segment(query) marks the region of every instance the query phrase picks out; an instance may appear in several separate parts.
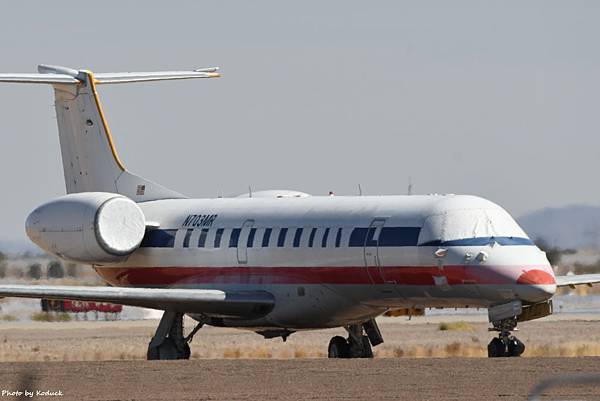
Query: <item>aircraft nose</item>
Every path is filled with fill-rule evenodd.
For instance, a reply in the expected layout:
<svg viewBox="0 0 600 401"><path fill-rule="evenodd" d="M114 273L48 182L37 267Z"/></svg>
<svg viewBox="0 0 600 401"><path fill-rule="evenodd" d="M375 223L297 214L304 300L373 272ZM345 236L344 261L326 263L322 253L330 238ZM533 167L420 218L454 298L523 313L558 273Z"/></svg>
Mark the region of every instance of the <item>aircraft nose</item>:
<svg viewBox="0 0 600 401"><path fill-rule="evenodd" d="M532 269L523 273L518 277L517 282L524 291L523 298L524 300L532 302L541 302L549 299L556 293L556 281L553 273L545 270L537 269Z"/></svg>
<svg viewBox="0 0 600 401"><path fill-rule="evenodd" d="M40 237L39 220L39 214L37 209L28 215L25 225L27 236L36 244Z"/></svg>

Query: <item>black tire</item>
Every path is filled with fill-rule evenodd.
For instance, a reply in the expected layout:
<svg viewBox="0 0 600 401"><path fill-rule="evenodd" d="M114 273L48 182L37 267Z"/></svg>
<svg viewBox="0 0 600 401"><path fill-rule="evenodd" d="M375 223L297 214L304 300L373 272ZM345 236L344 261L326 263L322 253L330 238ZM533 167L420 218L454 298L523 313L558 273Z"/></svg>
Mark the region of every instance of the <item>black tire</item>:
<svg viewBox="0 0 600 401"><path fill-rule="evenodd" d="M363 352L361 356L361 358L373 358L373 353L369 338L367 336L363 336L362 338L363 346Z"/></svg>
<svg viewBox="0 0 600 401"><path fill-rule="evenodd" d="M158 347L159 359L164 360L170 360L179 359L179 353L173 339L168 337L164 339L163 343Z"/></svg>
<svg viewBox="0 0 600 401"><path fill-rule="evenodd" d="M189 344L186 342L184 345L184 351L183 356L179 359L186 359L186 360L190 359L191 354L191 350Z"/></svg>
<svg viewBox="0 0 600 401"><path fill-rule="evenodd" d="M158 347L149 347L147 353L147 360L158 360L159 358L159 356Z"/></svg>
<svg viewBox="0 0 600 401"><path fill-rule="evenodd" d="M183 352L180 352L177 348L174 340L170 338L165 338L162 344L158 346L154 347L149 347L147 353L147 360L167 360L186 359L190 359L191 351L188 343L185 342Z"/></svg>
<svg viewBox="0 0 600 401"><path fill-rule="evenodd" d="M330 340L328 348L328 358L350 358L350 348L348 342L343 337L339 336L335 336Z"/></svg>
<svg viewBox="0 0 600 401"><path fill-rule="evenodd" d="M525 350L525 345L519 340L515 337L511 337L510 339L509 337L508 348L508 356L511 357L519 357Z"/></svg>
<svg viewBox="0 0 600 401"><path fill-rule="evenodd" d="M506 349L504 343L500 340L502 339L495 337L488 345L488 357L492 358L497 357L503 357L507 356Z"/></svg>

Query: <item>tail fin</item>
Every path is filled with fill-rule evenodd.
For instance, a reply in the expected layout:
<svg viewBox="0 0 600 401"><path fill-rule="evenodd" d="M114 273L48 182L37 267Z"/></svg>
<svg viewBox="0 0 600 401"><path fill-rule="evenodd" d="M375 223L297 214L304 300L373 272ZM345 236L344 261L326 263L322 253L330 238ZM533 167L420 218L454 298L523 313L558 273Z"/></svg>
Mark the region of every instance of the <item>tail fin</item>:
<svg viewBox="0 0 600 401"><path fill-rule="evenodd" d="M41 83L50 84L54 87L56 111L66 189L67 193L90 192L90 191L119 193L139 202L161 199L185 198L185 196L129 172L125 168L117 153L96 89L96 85L165 80L218 77L217 68L187 71L94 74L85 70L75 70L63 67L40 65L37 74L0 74L0 82L29 83Z"/></svg>

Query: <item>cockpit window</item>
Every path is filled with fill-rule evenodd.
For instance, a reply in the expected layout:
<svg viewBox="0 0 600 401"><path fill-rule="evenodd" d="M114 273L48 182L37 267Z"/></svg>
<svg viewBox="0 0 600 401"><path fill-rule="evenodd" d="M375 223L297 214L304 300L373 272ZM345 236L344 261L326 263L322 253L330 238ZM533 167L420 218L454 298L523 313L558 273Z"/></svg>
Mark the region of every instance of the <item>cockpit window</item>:
<svg viewBox="0 0 600 401"><path fill-rule="evenodd" d="M485 245L495 242L505 245L532 245L531 241L523 230L507 212L501 209L466 209L464 210L452 210L429 216L426 220L419 238L419 245L457 245Z"/></svg>

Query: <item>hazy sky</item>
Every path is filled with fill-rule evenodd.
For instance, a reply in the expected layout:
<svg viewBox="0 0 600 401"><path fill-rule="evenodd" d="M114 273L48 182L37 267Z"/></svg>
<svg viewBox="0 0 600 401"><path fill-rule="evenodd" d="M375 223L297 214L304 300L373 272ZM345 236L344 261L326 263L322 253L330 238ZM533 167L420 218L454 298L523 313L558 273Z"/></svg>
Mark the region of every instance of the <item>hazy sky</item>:
<svg viewBox="0 0 600 401"><path fill-rule="evenodd" d="M19 1L5 5L0 16L0 72L34 72L38 63L58 64L100 72L175 69L222 66L222 79L100 87L100 93L121 158L128 169L192 197L240 194L252 189L289 188L316 194L356 194L358 182L366 194L404 194L411 175L415 193L469 193L489 198L517 215L542 207L581 203L600 205L597 175L600 167L600 2L590 1L455 1L323 2L239 1L143 2ZM0 88L2 206L0 210L0 239L24 239L24 221L30 210L47 200L65 193L51 87L46 86L2 84Z"/></svg>

